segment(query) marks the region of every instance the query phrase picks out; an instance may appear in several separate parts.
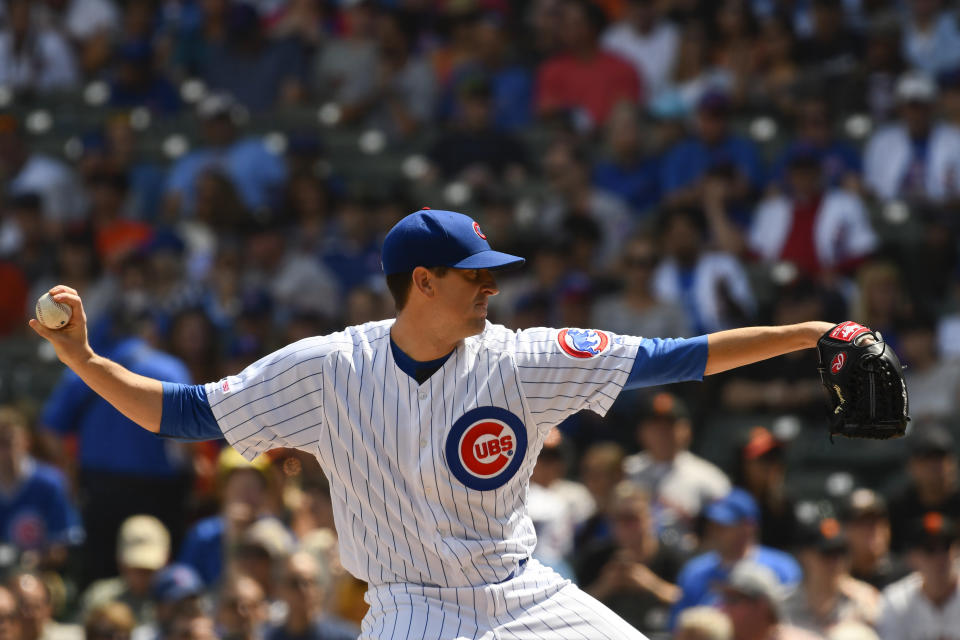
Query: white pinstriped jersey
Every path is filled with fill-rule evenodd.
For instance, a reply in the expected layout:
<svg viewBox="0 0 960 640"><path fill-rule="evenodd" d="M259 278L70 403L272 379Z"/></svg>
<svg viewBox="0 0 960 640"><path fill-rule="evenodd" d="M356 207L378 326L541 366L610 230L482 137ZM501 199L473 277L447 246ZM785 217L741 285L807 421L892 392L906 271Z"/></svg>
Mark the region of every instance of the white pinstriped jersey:
<svg viewBox="0 0 960 640"><path fill-rule="evenodd" d="M529 477L547 431L584 407L605 415L626 382L642 339L588 330L538 328L516 332L488 322L483 334L465 339L437 372L420 385L396 365L388 337L393 319L348 328L335 334L298 341L256 362L239 374L205 386L211 409L227 441L248 459L274 447L296 447L316 456L329 479L343 565L354 575L374 585L400 582L451 587L489 585L507 579L532 552L537 538L525 506Z"/></svg>

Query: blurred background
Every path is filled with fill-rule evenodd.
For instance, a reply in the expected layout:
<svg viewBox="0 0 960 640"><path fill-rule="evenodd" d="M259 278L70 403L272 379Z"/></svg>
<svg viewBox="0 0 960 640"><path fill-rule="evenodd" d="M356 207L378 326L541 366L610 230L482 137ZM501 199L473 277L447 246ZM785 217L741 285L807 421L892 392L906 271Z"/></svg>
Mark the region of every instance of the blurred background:
<svg viewBox="0 0 960 640"><path fill-rule="evenodd" d="M313 457L281 449L249 465L216 443L164 442L133 426L92 394L25 325L37 297L57 282L75 287L83 298L94 348L137 372L177 382L214 382L288 342L394 314L378 262L381 238L399 218L424 206L461 211L476 219L495 248L527 257L524 270L500 275L490 319L511 327L586 326L648 337L691 336L736 326L853 319L880 331L905 362L913 418L904 442L829 442L815 353L804 351L690 384L624 393L606 419L579 413L553 433L534 473L529 506L540 535L538 555L654 638L752 638L734 598L716 587L737 560L762 556L780 582L798 586L791 599L766 598L775 617L823 637L853 619L893 639L900 613L879 590L925 564L915 557L945 541L956 560L954 518L960 517L955 438L960 434L960 290L957 221L960 198L960 32L955 1L911 0L3 0L0 11L0 562L8 589L0 589L0 632L28 640L74 637L356 638L365 587L339 567L327 484Z"/></svg>

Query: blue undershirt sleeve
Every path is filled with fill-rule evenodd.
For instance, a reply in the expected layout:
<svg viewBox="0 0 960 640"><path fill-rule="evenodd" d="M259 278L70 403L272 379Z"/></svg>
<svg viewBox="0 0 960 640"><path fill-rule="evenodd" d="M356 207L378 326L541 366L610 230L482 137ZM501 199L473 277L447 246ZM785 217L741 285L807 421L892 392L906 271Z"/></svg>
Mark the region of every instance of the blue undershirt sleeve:
<svg viewBox="0 0 960 640"><path fill-rule="evenodd" d="M161 425L158 435L165 438L187 441L201 441L218 439L223 437L222 433L209 405L203 385L192 385L162 382L163 391Z"/></svg>
<svg viewBox="0 0 960 640"><path fill-rule="evenodd" d="M635 389L643 387L661 385L685 381L701 381L704 375L708 353L708 339L706 334L692 338L644 339L640 346L624 389Z"/></svg>

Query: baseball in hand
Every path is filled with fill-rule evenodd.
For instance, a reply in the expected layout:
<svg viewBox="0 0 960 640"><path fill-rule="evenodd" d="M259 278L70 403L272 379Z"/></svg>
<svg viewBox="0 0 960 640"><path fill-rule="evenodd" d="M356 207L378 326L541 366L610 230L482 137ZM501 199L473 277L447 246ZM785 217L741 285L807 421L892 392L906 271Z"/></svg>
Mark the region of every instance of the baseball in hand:
<svg viewBox="0 0 960 640"><path fill-rule="evenodd" d="M45 293L36 303L35 314L38 321L45 327L49 329L60 329L68 323L72 315L72 311L69 306L55 301L49 293Z"/></svg>

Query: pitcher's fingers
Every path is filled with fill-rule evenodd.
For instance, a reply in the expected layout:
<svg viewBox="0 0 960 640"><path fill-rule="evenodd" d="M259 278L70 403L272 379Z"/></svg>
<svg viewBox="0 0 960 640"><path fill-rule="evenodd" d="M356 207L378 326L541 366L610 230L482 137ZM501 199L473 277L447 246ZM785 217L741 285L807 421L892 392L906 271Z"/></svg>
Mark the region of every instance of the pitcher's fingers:
<svg viewBox="0 0 960 640"><path fill-rule="evenodd" d="M78 313L82 306L81 300L79 296L75 294L61 292L52 296L54 301L68 305L75 314Z"/></svg>
<svg viewBox="0 0 960 640"><path fill-rule="evenodd" d="M48 291L52 297L58 293L68 293L78 295L78 293L75 289L65 285L60 284L53 287Z"/></svg>

